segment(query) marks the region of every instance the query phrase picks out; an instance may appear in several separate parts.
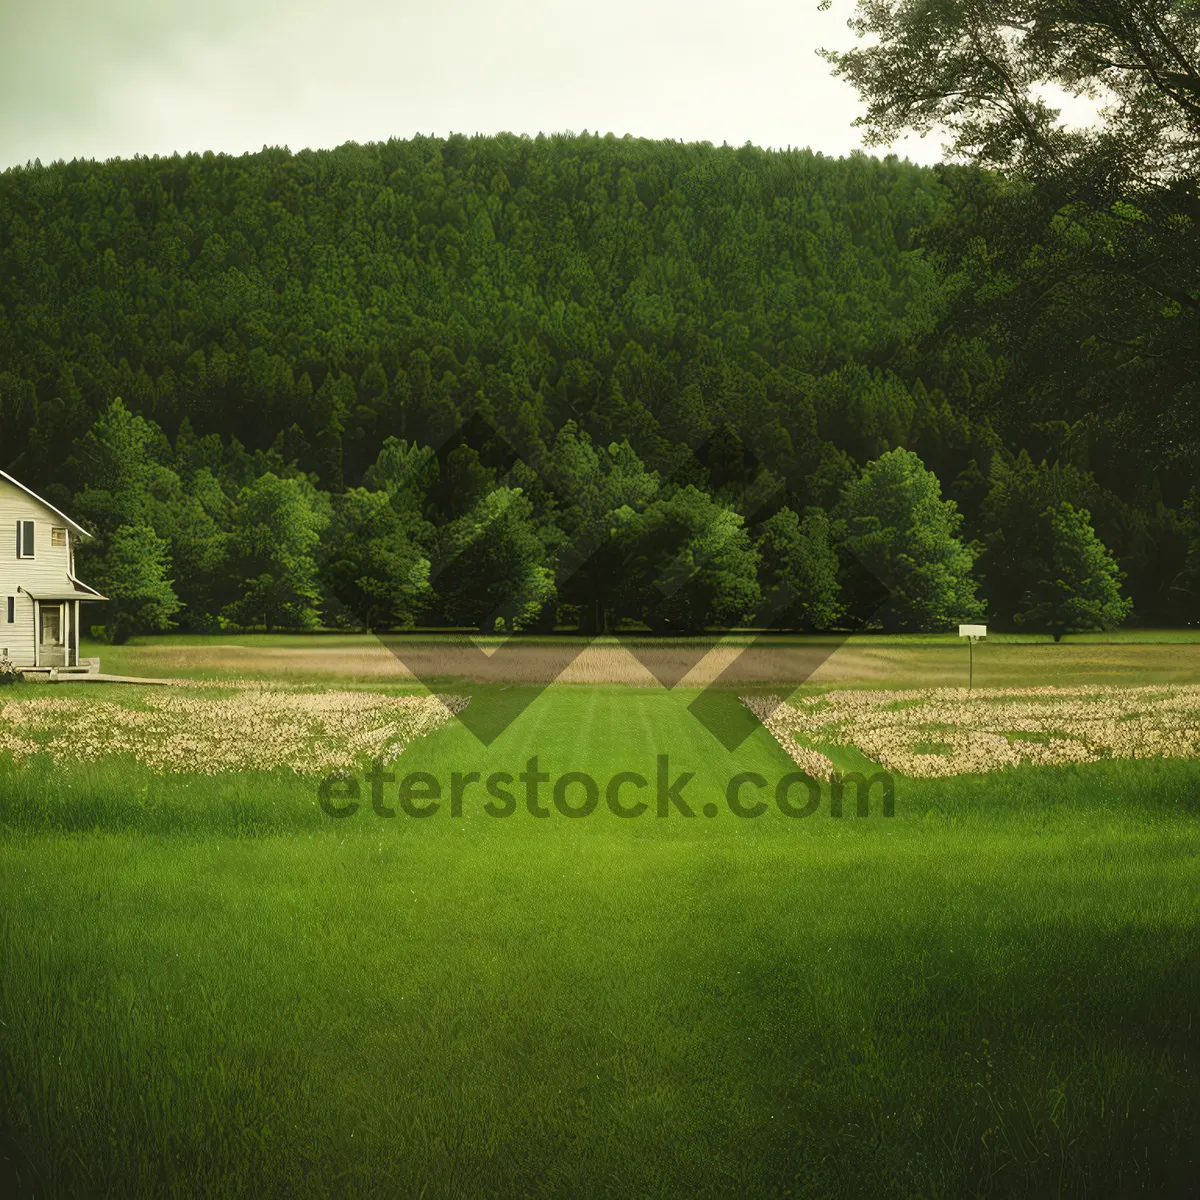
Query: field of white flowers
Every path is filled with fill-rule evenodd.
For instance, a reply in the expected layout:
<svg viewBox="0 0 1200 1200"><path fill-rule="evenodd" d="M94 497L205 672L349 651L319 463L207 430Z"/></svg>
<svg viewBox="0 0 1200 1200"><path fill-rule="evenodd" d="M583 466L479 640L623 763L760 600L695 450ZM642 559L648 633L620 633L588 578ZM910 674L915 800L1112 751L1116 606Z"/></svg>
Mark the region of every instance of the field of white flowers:
<svg viewBox="0 0 1200 1200"><path fill-rule="evenodd" d="M101 700L90 695L48 696L40 689L24 688L21 695L0 703L0 755L7 750L17 762L44 750L63 761L89 761L126 753L155 771L209 774L290 767L300 775L353 766L362 756L391 760L411 741L434 730L467 705L466 697L433 695L399 697L349 690L310 691L248 681L167 687Z"/></svg>
<svg viewBox="0 0 1200 1200"><path fill-rule="evenodd" d="M1125 688L1100 686L1015 688L888 690L842 690L784 701L778 697L742 697L742 702L754 712L798 765L814 777L827 779L835 765L818 747L852 746L887 770L912 777L938 777L987 772L1018 765L1058 765L1091 762L1106 758L1200 758L1200 685L1163 685Z"/></svg>

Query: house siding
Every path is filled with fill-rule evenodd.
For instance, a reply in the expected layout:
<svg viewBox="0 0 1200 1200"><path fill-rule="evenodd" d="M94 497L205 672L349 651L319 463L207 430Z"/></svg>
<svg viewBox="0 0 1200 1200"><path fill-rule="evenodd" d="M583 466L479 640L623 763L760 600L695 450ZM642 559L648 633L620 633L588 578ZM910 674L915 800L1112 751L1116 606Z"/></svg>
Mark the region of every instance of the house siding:
<svg viewBox="0 0 1200 1200"><path fill-rule="evenodd" d="M73 544L77 534L63 523L62 518L7 480L0 479L0 651L7 650L9 659L19 666L32 666L35 659L35 609L33 600L19 587L35 593L62 588L73 568ZM18 520L33 520L35 524L35 555L33 559L17 558L17 524ZM66 547L51 547L52 528L67 528ZM14 623L8 624L8 597L15 597Z"/></svg>

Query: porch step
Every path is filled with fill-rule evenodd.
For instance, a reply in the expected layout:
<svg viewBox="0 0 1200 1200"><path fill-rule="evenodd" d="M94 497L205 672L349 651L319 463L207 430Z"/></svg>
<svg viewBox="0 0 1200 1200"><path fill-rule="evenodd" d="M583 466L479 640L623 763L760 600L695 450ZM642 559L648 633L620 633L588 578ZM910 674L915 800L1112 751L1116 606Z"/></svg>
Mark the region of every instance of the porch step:
<svg viewBox="0 0 1200 1200"><path fill-rule="evenodd" d="M100 671L100 658L80 658L78 666L46 665L22 668L26 676L30 678L41 677L69 676L74 678L86 675L97 675Z"/></svg>

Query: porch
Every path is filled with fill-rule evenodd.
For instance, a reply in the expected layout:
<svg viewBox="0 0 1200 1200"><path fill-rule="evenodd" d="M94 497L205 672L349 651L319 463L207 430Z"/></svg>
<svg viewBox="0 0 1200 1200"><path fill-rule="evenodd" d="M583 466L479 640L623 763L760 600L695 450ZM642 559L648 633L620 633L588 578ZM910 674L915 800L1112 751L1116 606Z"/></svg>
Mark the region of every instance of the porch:
<svg viewBox="0 0 1200 1200"><path fill-rule="evenodd" d="M32 663L25 666L25 670L36 673L63 672L86 674L99 672L99 659L80 658L81 604L88 601L104 599L99 593L72 579L64 589L30 591L24 588L18 588L32 601L34 632Z"/></svg>

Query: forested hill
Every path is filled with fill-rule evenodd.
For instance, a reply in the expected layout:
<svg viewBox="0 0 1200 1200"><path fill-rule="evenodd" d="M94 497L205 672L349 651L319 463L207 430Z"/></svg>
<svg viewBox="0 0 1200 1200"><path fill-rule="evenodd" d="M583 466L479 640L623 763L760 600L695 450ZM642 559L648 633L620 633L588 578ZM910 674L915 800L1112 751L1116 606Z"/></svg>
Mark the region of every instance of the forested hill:
<svg viewBox="0 0 1200 1200"><path fill-rule="evenodd" d="M116 394L173 436L185 417L197 434L234 435L250 449L267 449L283 429L303 464L331 488L358 482L388 434L436 444L464 413L481 406L497 426L546 441L569 418L603 439L626 434L654 467L665 467L670 443L698 443L724 422L754 427L797 483L811 473L819 435L861 461L900 441L924 450L931 419L912 392L918 376L905 359L916 331L930 328L938 304L931 269L912 249L913 231L929 221L940 200L933 173L903 162L587 136L418 139L324 151L61 164L0 175L0 422L6 462L39 484L55 479L69 446ZM926 381L958 408L987 393L991 365L964 360Z"/></svg>
<svg viewBox="0 0 1200 1200"><path fill-rule="evenodd" d="M102 528L95 553L107 554L99 446L138 445L188 493L200 466L224 497L205 506L226 554L241 490L257 477L305 477L325 500L379 485L392 442L439 448L473 412L539 469L571 458L559 443L564 428L600 449L626 440L638 466L742 513L756 542L779 502L754 514L738 491L738 473L753 455L785 489L791 512L818 506L833 516L866 465L899 446L914 452L967 519L961 536L994 546L984 563L983 591L1012 618L1002 526L1018 508L1038 516L1047 503L1083 506L1124 569L1140 620L1180 620L1173 596L1190 546L1180 469L1164 483L1126 450L1098 447L1091 463L1075 461L1080 382L1059 393L1052 373L1032 380L1012 366L1012 343L956 317L965 297L961 259L987 230L987 177L965 168L923 169L901 161L582 135L426 138L314 151L39 164L0 173L0 465L60 504L80 504ZM221 570L198 567L174 516L138 510L125 523L158 530L190 624L216 614ZM490 488L467 480L423 495L417 548L437 565L440 525L453 521ZM547 567L561 574L562 523L528 485ZM116 396L138 418L136 438L109 410ZM972 297L998 290L975 277Z"/></svg>

